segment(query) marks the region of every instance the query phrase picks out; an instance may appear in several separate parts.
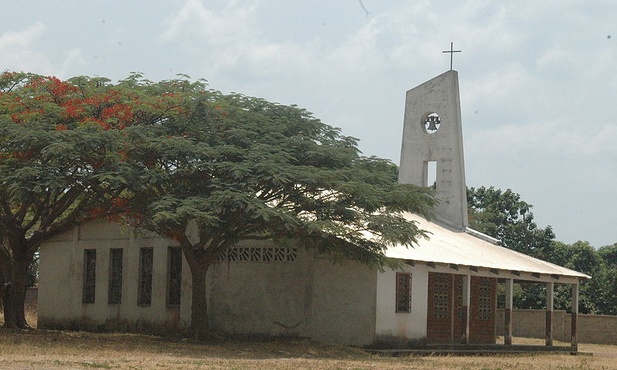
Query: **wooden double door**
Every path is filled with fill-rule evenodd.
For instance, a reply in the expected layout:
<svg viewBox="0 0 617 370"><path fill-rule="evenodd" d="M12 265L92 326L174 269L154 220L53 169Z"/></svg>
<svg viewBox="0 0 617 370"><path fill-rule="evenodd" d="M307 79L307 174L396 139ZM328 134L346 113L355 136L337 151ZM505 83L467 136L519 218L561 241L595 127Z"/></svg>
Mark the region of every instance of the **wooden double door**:
<svg viewBox="0 0 617 370"><path fill-rule="evenodd" d="M470 304L469 311L463 304L463 275L440 273L429 273L427 325L427 343L432 344L451 343L455 344L464 342L465 324L469 314L469 343L495 343L496 338L495 334L496 326L497 278L471 276L470 282Z"/></svg>

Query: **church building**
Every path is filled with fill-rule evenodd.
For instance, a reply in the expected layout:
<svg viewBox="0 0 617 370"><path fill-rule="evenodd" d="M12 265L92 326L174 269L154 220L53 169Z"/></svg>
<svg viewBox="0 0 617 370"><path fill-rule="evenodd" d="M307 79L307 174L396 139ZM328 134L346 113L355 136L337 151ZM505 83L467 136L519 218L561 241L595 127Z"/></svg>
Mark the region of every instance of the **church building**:
<svg viewBox="0 0 617 370"><path fill-rule="evenodd" d="M522 281L545 285L547 293L546 321L537 324L546 326L546 346L552 346L553 293L555 284L567 284L572 290L572 350L577 348L578 285L590 276L498 246L498 240L468 228L460 102L457 71L451 70L407 91L399 182L434 187L439 201L433 221L410 213L406 216L428 234L413 247L395 246L388 249L386 255L399 261L400 269L381 271L353 261L336 261L302 246L282 247L266 241L243 243L227 251L209 271L207 280L210 327L222 334L307 337L325 342L361 346L419 347L444 344L451 345L496 344L496 336L504 336L504 346L512 345L512 311L513 283ZM40 249L39 327L166 333L185 330L190 325L191 283L188 267L175 241L103 220L83 224L45 243ZM496 333L498 285L505 289L505 333Z"/></svg>

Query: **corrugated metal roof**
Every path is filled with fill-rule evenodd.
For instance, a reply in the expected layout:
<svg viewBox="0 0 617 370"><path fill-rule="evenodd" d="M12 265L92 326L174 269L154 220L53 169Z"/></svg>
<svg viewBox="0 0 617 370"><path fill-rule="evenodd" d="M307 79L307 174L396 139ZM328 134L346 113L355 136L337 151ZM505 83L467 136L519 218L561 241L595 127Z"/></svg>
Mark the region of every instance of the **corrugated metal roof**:
<svg viewBox="0 0 617 370"><path fill-rule="evenodd" d="M554 275L578 278L591 278L588 275L519 253L492 243L462 231L445 227L414 214L408 214L404 217L417 223L420 229L425 230L430 238L420 238L417 245L413 247L407 247L400 245L388 248L386 252L387 257L429 263L450 264L462 266L471 266L488 269L496 269L510 272L515 271L535 274Z"/></svg>

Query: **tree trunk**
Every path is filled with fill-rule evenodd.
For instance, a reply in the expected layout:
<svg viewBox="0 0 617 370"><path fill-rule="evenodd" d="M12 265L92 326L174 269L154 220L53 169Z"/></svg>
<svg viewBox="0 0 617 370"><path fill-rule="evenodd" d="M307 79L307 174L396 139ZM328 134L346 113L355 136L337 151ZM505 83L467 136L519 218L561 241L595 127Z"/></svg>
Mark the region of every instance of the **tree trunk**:
<svg viewBox="0 0 617 370"><path fill-rule="evenodd" d="M28 256L23 256L22 258L18 258L15 262L13 281L15 302L16 318L17 328L28 329L32 328L28 324L25 317L25 302L28 285L28 279L27 279L29 267L33 259L33 255Z"/></svg>
<svg viewBox="0 0 617 370"><path fill-rule="evenodd" d="M2 269L1 267L2 277L1 281L2 287L2 297L4 321L4 328L17 328L16 316L14 290L12 282L13 270L10 257L2 258Z"/></svg>
<svg viewBox="0 0 617 370"><path fill-rule="evenodd" d="M3 307L4 323L3 327L12 329L17 328L15 304L15 301L12 287L7 283L4 288L2 299Z"/></svg>
<svg viewBox="0 0 617 370"><path fill-rule="evenodd" d="M209 264L197 263L189 263L192 280L192 294L191 317L191 330L192 334L195 339L207 339L210 335L208 321L207 294L206 278Z"/></svg>
<svg viewBox="0 0 617 370"><path fill-rule="evenodd" d="M211 335L208 317L207 292L206 278L209 267L215 262L218 255L217 253L210 253L202 247L194 247L186 237L185 237L180 240L182 250L190 269L192 285L191 322L191 332L194 338L198 340L210 339ZM220 248L221 252L224 249Z"/></svg>
<svg viewBox="0 0 617 370"><path fill-rule="evenodd" d="M17 328L17 324L16 319L17 315L15 311L15 300L13 292L13 288L9 282L5 282L9 279L3 279L2 284L2 306L4 317L4 327L13 329Z"/></svg>
<svg viewBox="0 0 617 370"><path fill-rule="evenodd" d="M14 255L9 263L3 265L3 277L4 291L2 297L4 312L4 327L13 329L18 328L25 329L30 328L25 318L25 300L27 288L27 275L29 266L33 259L33 255L22 255L16 256Z"/></svg>

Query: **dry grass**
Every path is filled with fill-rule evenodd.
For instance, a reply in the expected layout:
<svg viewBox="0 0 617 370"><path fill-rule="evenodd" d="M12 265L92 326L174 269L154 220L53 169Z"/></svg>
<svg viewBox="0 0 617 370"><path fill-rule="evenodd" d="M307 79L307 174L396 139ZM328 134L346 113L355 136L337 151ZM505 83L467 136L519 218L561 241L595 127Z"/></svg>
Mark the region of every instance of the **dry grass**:
<svg viewBox="0 0 617 370"><path fill-rule="evenodd" d="M214 343L196 343L191 341L130 334L104 334L34 330L18 333L0 329L0 369L226 369L450 369L617 369L617 346L581 344L580 351L595 352L595 356L572 356L565 354L540 354L485 356L437 356L417 357L413 356L393 358L370 355L359 349L325 344L303 339L262 341L245 341L227 340ZM542 344L541 340L515 338L516 344ZM35 321L35 317L29 317L32 325Z"/></svg>
<svg viewBox="0 0 617 370"><path fill-rule="evenodd" d="M327 345L308 340L238 341L231 340L215 343L201 343L142 335L124 334L100 334L76 332L36 331L18 333L0 330L0 369L213 369L412 369L613 369L617 369L617 346L581 345L581 350L597 352L596 356L572 356L565 354L545 354L482 356L456 356L400 357L396 358L373 356L358 349L342 346Z"/></svg>

